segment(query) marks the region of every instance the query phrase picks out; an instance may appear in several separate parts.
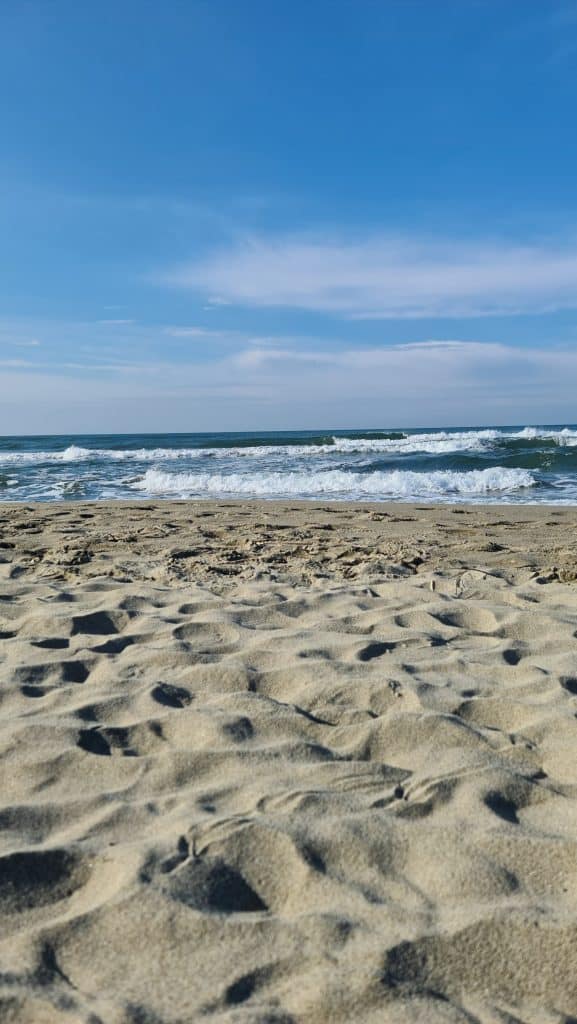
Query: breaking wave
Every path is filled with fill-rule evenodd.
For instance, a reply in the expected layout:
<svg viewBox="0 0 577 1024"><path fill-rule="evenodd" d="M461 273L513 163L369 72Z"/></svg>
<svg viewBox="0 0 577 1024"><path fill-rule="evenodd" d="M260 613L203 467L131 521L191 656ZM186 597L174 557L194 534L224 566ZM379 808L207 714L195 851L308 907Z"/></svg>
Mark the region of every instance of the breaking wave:
<svg viewBox="0 0 577 1024"><path fill-rule="evenodd" d="M173 495L183 497L222 496L287 497L323 497L328 495L336 497L373 499L461 495L477 496L495 492L511 492L535 486L537 481L529 471L513 468L493 467L488 469L465 472L451 471L418 472L397 470L388 472L355 473L344 470L330 470L315 472L278 472L255 474L170 473L155 469L148 470L142 478L132 483L132 487L149 495Z"/></svg>

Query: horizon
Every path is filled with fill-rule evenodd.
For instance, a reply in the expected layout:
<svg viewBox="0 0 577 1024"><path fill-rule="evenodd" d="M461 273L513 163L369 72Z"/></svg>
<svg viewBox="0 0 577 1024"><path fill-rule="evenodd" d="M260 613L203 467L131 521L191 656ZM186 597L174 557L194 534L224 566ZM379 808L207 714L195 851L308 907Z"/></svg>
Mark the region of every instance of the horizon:
<svg viewBox="0 0 577 1024"><path fill-rule="evenodd" d="M155 431L81 432L0 434L0 442L23 439L114 437L122 438L187 437L264 437L277 435L296 436L303 434L313 434L317 436L336 434L374 434L381 435L389 433L456 432L472 433L491 430L501 431L546 430L562 431L564 429L577 429L577 422L562 421L557 423L536 422L529 424L519 423L513 424L499 423L453 424L449 423L441 425L422 424L411 426L404 424L388 424L384 426L364 426L354 427L324 426L302 427L291 429L278 429L210 431Z"/></svg>
<svg viewBox="0 0 577 1024"><path fill-rule="evenodd" d="M0 14L0 85L4 86L3 164L0 173L0 432L3 437L47 434L248 432L317 429L315 423L383 421L446 426L573 423L577 382L577 143L570 132L577 81L577 3L573 0L505 6L495 0L439 3L324 0L283 8L260 0L151 4L103 1L95 13L70 2L8 1Z"/></svg>
<svg viewBox="0 0 577 1024"><path fill-rule="evenodd" d="M292 429L276 430L263 427L259 430L175 430L85 431L74 431L46 434L40 433L0 434L0 441L45 439L49 438L132 437L267 437L282 436L295 437L301 434L311 434L317 437L333 434L375 434L379 435L391 433L425 434L430 433L474 433L491 430L501 431L546 430L559 431L577 429L577 422L564 421L557 423L481 423L470 424L448 423L436 426L421 424L414 426L403 424L390 424L380 427L371 426L353 427L296 427Z"/></svg>

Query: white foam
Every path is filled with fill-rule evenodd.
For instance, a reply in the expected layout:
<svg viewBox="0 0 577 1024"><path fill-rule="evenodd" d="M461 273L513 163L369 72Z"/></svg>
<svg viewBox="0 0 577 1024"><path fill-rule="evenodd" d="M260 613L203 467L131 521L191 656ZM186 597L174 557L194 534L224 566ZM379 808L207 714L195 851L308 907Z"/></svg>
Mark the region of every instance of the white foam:
<svg viewBox="0 0 577 1024"><path fill-rule="evenodd" d="M361 439L333 437L333 446L327 448L328 451L351 452L380 452L396 454L424 452L434 454L471 450L481 450L498 437L499 433L494 430L470 432L442 432L410 435L402 438L392 439Z"/></svg>
<svg viewBox="0 0 577 1024"><path fill-rule="evenodd" d="M511 439L528 440L552 440L560 446L577 446L577 431L566 427L560 430L551 430L543 428L525 427L521 431L508 435Z"/></svg>
<svg viewBox="0 0 577 1024"><path fill-rule="evenodd" d="M0 464L5 465L21 465L50 462L75 462L86 458L92 453L87 449L82 448L75 446L71 446L63 451L53 452L44 451L30 452L0 452Z"/></svg>
<svg viewBox="0 0 577 1024"><path fill-rule="evenodd" d="M532 474L522 469L495 467L481 470L463 472L451 471L420 472L406 471L355 473L339 470L330 470L315 472L272 472L260 474L249 473L245 474L172 473L150 468L140 480L133 482L131 486L150 495L213 496L319 497L329 495L348 498L413 498L455 495L485 495L491 492L510 492L534 486L536 481Z"/></svg>
<svg viewBox="0 0 577 1024"><path fill-rule="evenodd" d="M61 451L13 452L0 452L0 464L11 465L43 463L79 462L91 460L128 462L132 461L149 462L167 461L188 458L192 458L208 454L213 454L219 449L140 449L136 450L124 449L89 449L73 445Z"/></svg>
<svg viewBox="0 0 577 1024"><path fill-rule="evenodd" d="M91 450L73 445L67 448L60 456L61 460L65 462L73 462L83 460L90 456L90 451Z"/></svg>

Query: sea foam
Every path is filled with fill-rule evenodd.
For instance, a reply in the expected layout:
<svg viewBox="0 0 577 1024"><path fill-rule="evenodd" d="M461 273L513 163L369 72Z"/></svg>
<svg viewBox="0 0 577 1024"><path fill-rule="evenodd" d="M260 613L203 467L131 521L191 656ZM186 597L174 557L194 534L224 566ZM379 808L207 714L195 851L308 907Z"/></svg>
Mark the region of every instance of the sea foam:
<svg viewBox="0 0 577 1024"><path fill-rule="evenodd" d="M154 495L170 494L182 496L220 496L313 497L330 495L349 498L417 497L452 495L483 495L495 491L510 492L535 486L536 480L530 472L517 468L493 467L482 470L417 472L396 470L388 472L355 473L344 470L331 470L312 472L229 473L170 473L156 469L149 469L141 479L132 483L132 488Z"/></svg>

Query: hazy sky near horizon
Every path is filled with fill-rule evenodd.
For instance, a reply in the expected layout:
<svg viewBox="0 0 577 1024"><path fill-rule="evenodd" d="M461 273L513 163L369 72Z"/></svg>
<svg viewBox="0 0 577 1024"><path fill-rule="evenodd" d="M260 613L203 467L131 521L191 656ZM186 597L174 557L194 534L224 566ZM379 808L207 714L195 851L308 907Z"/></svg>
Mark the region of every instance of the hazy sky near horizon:
<svg viewBox="0 0 577 1024"><path fill-rule="evenodd" d="M566 423L577 421L577 0L452 0L104 0L93 6L66 0L4 0L0 6L0 433L239 430L342 427Z"/></svg>

